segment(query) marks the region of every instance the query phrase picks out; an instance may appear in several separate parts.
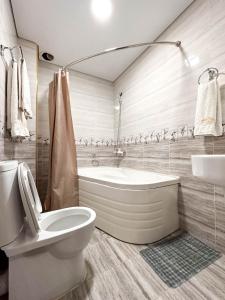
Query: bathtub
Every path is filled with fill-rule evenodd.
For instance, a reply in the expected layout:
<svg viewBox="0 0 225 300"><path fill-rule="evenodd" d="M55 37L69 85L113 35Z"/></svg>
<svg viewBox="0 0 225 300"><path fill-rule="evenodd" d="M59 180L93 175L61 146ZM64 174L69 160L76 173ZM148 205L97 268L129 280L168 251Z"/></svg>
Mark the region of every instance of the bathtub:
<svg viewBox="0 0 225 300"><path fill-rule="evenodd" d="M107 233L120 240L131 243L140 244L152 243L165 237L179 228L178 208L177 206L179 177L164 175L156 173L136 170L128 168L100 167L93 167L91 168L79 168L78 172L79 178L79 187L80 205L94 209L97 215L96 222L96 226Z"/></svg>

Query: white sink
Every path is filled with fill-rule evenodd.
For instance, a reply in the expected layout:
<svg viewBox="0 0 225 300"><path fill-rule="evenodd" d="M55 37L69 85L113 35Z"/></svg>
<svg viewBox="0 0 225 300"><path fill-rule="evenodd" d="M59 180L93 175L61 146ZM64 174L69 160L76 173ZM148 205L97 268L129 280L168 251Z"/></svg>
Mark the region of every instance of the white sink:
<svg viewBox="0 0 225 300"><path fill-rule="evenodd" d="M225 155L192 155L191 160L192 158L192 171L193 175L197 177L206 182L217 185L225 187Z"/></svg>

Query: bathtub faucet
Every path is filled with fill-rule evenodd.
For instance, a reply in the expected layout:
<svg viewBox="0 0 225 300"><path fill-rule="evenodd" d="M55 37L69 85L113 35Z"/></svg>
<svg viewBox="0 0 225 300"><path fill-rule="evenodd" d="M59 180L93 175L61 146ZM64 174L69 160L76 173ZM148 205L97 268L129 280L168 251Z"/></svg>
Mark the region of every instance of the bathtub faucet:
<svg viewBox="0 0 225 300"><path fill-rule="evenodd" d="M114 153L117 157L124 157L126 155L126 151L122 149L119 147L117 148L115 148Z"/></svg>

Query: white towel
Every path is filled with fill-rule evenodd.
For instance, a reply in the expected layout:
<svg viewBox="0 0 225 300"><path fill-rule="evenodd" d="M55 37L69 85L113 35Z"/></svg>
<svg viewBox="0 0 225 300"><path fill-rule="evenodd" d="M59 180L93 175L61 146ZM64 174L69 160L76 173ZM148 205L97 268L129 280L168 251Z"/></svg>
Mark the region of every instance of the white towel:
<svg viewBox="0 0 225 300"><path fill-rule="evenodd" d="M12 138L23 137L23 138L29 136L29 132L28 130L24 113L19 106L19 90L18 65L15 59L12 63L12 71L11 92L11 96L10 100L11 104L10 108L11 108L10 114L11 116L11 134Z"/></svg>
<svg viewBox="0 0 225 300"><path fill-rule="evenodd" d="M24 112L26 118L32 118L31 99L30 88L30 84L27 69L26 62L24 58L22 59L21 59L18 68L19 66L19 106Z"/></svg>
<svg viewBox="0 0 225 300"><path fill-rule="evenodd" d="M6 104L7 112L6 110L7 124L7 129L11 130L11 97L12 81L12 63L11 61L7 67L7 91L6 100L7 106Z"/></svg>
<svg viewBox="0 0 225 300"><path fill-rule="evenodd" d="M201 135L205 136L209 135L216 136L220 136L223 134L222 121L222 113L221 104L220 87L216 78L206 83L199 84L198 91L196 110L195 121L195 126L194 135Z"/></svg>

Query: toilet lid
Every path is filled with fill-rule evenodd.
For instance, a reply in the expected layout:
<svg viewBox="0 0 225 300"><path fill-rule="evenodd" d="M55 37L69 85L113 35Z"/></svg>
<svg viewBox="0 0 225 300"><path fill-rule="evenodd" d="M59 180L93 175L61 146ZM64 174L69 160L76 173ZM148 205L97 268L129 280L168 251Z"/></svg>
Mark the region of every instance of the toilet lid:
<svg viewBox="0 0 225 300"><path fill-rule="evenodd" d="M27 164L25 163L20 163L18 167L18 179L20 192L25 212L29 225L33 234L36 234L39 230L40 228L38 222L40 215L42 211L42 206L40 200L33 177L29 168Z"/></svg>

